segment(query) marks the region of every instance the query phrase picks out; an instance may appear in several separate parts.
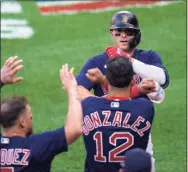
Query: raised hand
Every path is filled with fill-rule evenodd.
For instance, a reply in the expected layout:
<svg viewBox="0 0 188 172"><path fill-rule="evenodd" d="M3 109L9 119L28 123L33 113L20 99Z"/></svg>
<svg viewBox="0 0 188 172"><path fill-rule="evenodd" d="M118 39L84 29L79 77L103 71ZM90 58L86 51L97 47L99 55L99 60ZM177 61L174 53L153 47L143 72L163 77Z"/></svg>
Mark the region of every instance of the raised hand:
<svg viewBox="0 0 188 172"><path fill-rule="evenodd" d="M1 81L5 84L13 84L19 82L23 80L23 77L15 77L15 75L16 75L18 71L20 71L23 66L22 62L24 61L17 58L19 57L15 56L13 57L9 57L4 64L1 70Z"/></svg>

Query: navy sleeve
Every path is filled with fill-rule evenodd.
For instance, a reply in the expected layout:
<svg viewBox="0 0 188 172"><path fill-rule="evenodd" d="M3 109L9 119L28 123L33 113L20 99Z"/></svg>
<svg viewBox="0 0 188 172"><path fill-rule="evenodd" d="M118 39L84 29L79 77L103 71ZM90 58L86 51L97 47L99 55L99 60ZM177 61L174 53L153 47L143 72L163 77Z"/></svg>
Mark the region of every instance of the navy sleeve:
<svg viewBox="0 0 188 172"><path fill-rule="evenodd" d="M31 143L31 148L32 156L39 161L44 161L49 158L53 158L56 155L60 153L68 150L65 134L64 127L63 127L53 131L50 131L38 134L34 134L29 137L30 145Z"/></svg>
<svg viewBox="0 0 188 172"><path fill-rule="evenodd" d="M94 82L93 84L90 80L87 79L86 74L89 69L96 68L97 66L94 61L94 58L90 58L85 64L80 72L76 77L76 78L78 85L84 86L84 87L90 91L94 86Z"/></svg>
<svg viewBox="0 0 188 172"><path fill-rule="evenodd" d="M166 77L166 82L164 85L160 85L164 88L168 87L169 83L169 77L168 70L166 69L162 63L162 61L160 55L154 51L151 51L151 55L148 60L150 65L156 66L162 68L164 70Z"/></svg>

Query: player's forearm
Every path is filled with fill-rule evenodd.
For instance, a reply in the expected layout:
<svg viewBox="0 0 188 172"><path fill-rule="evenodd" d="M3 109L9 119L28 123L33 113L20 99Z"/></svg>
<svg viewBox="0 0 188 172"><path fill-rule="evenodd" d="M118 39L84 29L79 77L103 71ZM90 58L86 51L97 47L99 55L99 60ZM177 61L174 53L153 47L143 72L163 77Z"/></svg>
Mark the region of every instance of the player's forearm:
<svg viewBox="0 0 188 172"><path fill-rule="evenodd" d="M67 144L70 144L76 140L82 133L82 108L80 99L79 99L76 91L74 90L68 93L68 112L65 127L67 142Z"/></svg>
<svg viewBox="0 0 188 172"><path fill-rule="evenodd" d="M80 85L77 87L78 96L81 101L82 101L86 98L91 96L95 96L93 94L84 87Z"/></svg>
<svg viewBox="0 0 188 172"><path fill-rule="evenodd" d="M163 69L152 65L148 65L135 59L134 58L133 64L132 62L134 72L140 76L142 78L150 78L156 81L161 85L165 84L166 80L166 76L164 71Z"/></svg>
<svg viewBox="0 0 188 172"><path fill-rule="evenodd" d="M76 91L72 91L74 92L69 92L68 95L68 114L69 114L67 119L68 119L70 123L74 126L75 126L76 131L78 129L82 129L82 116L83 118L82 111L81 100L80 100L78 95ZM76 123L75 123L71 121L76 121Z"/></svg>

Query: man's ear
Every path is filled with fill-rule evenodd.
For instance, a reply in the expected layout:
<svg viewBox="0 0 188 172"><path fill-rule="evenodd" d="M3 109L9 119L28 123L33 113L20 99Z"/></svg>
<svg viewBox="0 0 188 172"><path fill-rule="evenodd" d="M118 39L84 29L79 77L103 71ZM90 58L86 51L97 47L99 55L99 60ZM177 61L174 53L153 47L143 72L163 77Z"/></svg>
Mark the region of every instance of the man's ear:
<svg viewBox="0 0 188 172"><path fill-rule="evenodd" d="M23 116L19 119L19 126L20 124L21 128L25 128L26 126L27 125L25 120Z"/></svg>
<svg viewBox="0 0 188 172"><path fill-rule="evenodd" d="M130 83L130 85L131 87L135 85L135 81L133 77Z"/></svg>
<svg viewBox="0 0 188 172"><path fill-rule="evenodd" d="M112 38L114 35L114 34L113 30L110 30L110 34Z"/></svg>

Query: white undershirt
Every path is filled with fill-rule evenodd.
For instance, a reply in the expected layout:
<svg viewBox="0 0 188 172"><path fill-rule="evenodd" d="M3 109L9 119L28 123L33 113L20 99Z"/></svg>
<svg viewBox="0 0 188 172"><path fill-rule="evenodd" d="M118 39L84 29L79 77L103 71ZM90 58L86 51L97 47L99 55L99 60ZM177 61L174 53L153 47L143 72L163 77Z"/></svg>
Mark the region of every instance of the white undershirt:
<svg viewBox="0 0 188 172"><path fill-rule="evenodd" d="M132 64L134 72L142 78L149 78L153 79L156 83L157 88L156 86L157 91L156 92L147 94L148 98L153 102L156 103L160 103L164 100L165 94L165 93L163 89L160 85L164 85L166 81L166 77L165 72L161 68L151 65L146 64L135 59L134 60Z"/></svg>
<svg viewBox="0 0 188 172"><path fill-rule="evenodd" d="M151 65L146 64L135 59L134 60L132 64L134 72L142 78L150 78L159 83L160 85L164 85L166 81L166 76L164 70L162 68Z"/></svg>

